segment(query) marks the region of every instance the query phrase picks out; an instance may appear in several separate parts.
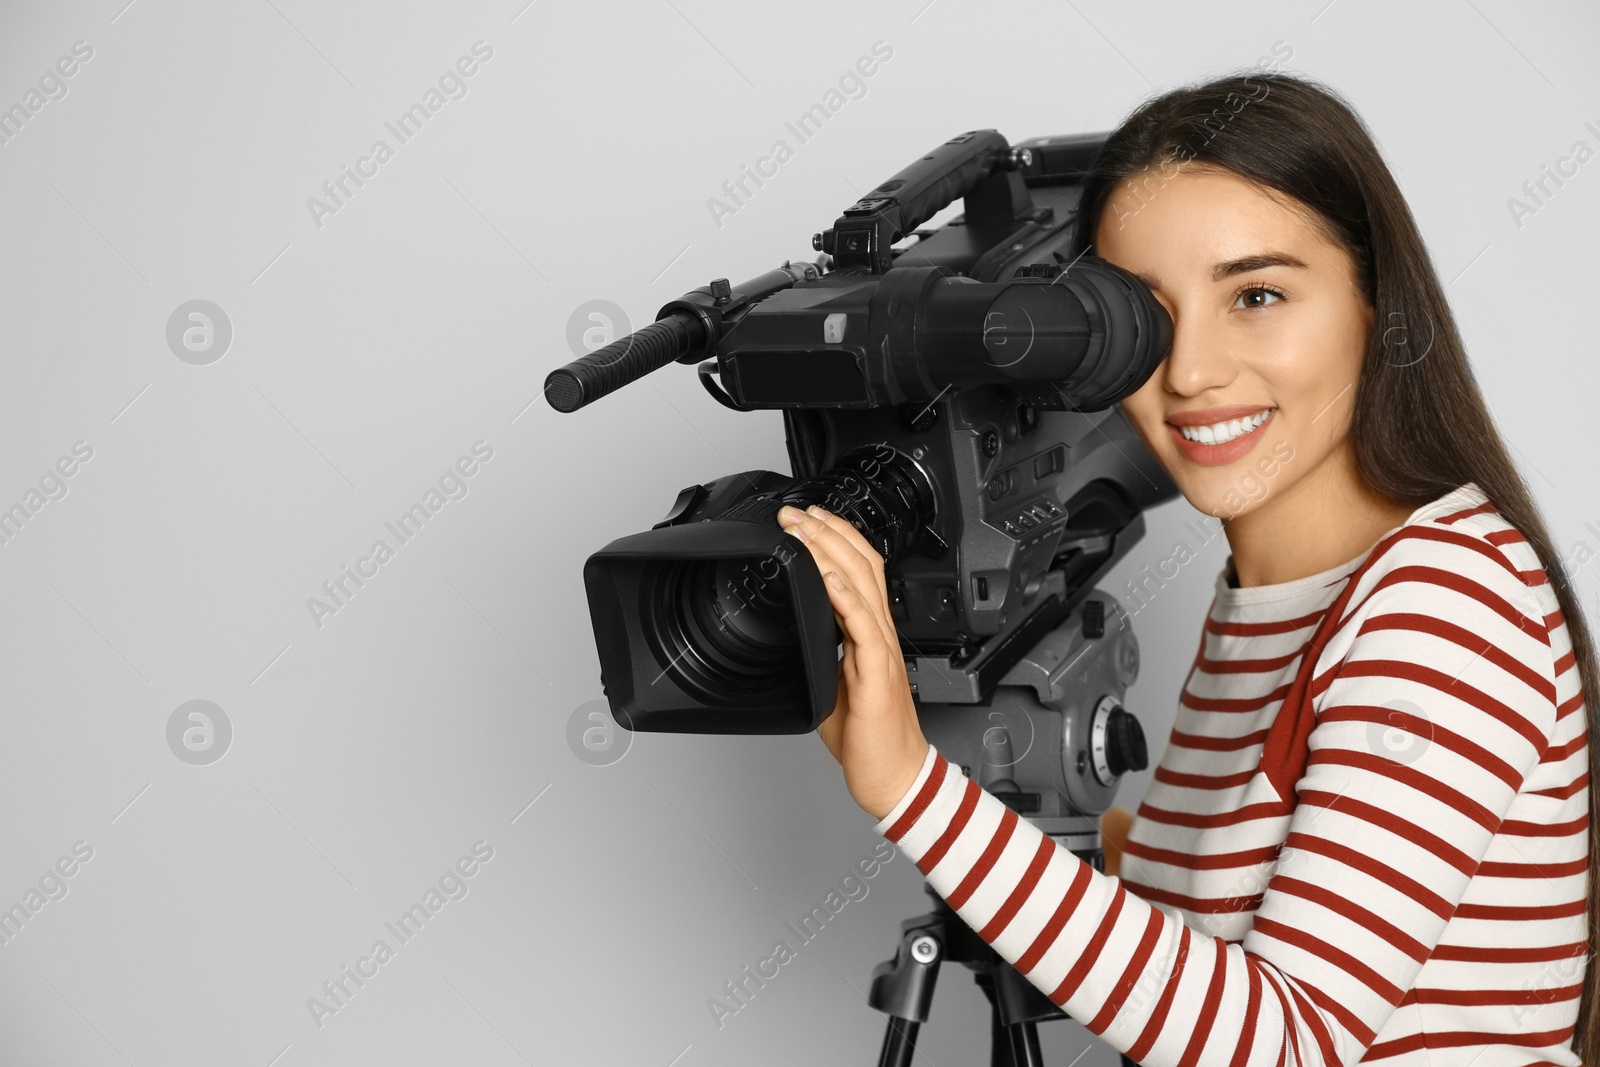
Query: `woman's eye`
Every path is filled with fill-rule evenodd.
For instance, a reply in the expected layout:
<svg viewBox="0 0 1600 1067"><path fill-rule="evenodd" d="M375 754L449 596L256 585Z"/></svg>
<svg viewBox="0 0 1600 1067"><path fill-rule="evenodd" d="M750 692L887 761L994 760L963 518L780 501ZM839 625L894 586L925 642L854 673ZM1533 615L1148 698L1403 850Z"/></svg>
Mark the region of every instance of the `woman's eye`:
<svg viewBox="0 0 1600 1067"><path fill-rule="evenodd" d="M1246 301L1245 309L1255 309L1270 306L1270 304L1264 299L1269 296L1282 300L1283 294L1271 288L1260 286L1251 286L1239 291L1236 301L1241 300Z"/></svg>

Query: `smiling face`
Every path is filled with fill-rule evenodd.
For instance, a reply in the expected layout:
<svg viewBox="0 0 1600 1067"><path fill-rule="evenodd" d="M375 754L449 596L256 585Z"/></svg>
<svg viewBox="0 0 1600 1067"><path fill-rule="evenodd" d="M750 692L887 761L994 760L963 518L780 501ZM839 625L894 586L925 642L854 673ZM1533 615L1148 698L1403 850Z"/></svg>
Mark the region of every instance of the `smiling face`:
<svg viewBox="0 0 1600 1067"><path fill-rule="evenodd" d="M1293 495L1353 488L1360 494L1348 432L1373 314L1357 287L1351 258L1288 199L1270 195L1231 171L1191 163L1136 175L1115 189L1097 228L1095 253L1142 278L1172 317L1174 332L1170 353L1140 389L1120 402L1131 424L1193 506L1227 521ZM1172 421L1201 423L1190 430L1200 441L1186 441Z"/></svg>

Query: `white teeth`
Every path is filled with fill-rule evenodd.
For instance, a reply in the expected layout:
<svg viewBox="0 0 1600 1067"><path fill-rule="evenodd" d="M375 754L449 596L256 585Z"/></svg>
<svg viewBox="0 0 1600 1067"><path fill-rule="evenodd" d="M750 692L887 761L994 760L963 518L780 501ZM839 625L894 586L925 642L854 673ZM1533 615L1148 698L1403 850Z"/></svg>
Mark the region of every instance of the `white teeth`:
<svg viewBox="0 0 1600 1067"><path fill-rule="evenodd" d="M1223 444L1257 428L1275 409L1267 408L1250 417L1231 420L1208 426L1185 426L1179 428L1182 435L1188 440L1210 445Z"/></svg>

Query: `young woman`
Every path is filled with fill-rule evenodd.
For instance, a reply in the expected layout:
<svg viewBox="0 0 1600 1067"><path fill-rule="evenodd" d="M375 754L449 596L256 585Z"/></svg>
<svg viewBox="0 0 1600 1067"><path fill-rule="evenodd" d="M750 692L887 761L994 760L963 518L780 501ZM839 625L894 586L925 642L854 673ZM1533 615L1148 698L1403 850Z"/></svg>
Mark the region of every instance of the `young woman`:
<svg viewBox="0 0 1600 1067"><path fill-rule="evenodd" d="M961 774L921 734L887 600L882 559L846 520L787 509L779 521L804 541L826 579L845 643L836 708L818 729L852 795L963 919L1055 1003L1136 1063L1156 1065L1396 1064L1600 1065L1593 940L1597 856L1591 711L1582 694L1596 682L1595 648L1542 520L1489 415L1415 222L1362 121L1327 87L1282 73L1230 76L1147 101L1112 134L1083 195L1078 243L1143 278L1173 318L1174 344L1156 373L1121 406L1192 506L1222 518L1230 550L1154 781L1131 821L1116 874L1097 872ZM1265 454L1277 456L1266 492L1241 509L1226 506Z"/></svg>

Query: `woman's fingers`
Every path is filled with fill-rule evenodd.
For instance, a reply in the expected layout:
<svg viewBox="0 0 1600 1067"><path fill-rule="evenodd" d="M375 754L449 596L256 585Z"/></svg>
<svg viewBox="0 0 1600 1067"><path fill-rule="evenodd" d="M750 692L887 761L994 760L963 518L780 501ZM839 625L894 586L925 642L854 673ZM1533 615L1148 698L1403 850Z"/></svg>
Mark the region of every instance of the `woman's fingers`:
<svg viewBox="0 0 1600 1067"><path fill-rule="evenodd" d="M815 523L820 523L819 538L833 538L852 549L852 555L859 556L880 593L887 599L884 559L864 536L847 520L831 514L819 506L815 506L807 511Z"/></svg>
<svg viewBox="0 0 1600 1067"><path fill-rule="evenodd" d="M814 518L802 523L785 527L792 534L800 533L820 571L825 575L831 570L841 573L852 588L862 592L865 609L877 630L875 641L899 652L898 638L888 611L881 574L881 558L873 554L880 562L880 569L875 572L871 562L860 554L837 530L848 523L835 517L829 526ZM853 640L874 640L869 630L864 637L860 632L851 634ZM838 611L838 601L830 589L830 597ZM874 600L868 603L864 598L869 590Z"/></svg>
<svg viewBox="0 0 1600 1067"><path fill-rule="evenodd" d="M852 583L836 570L825 572L824 578L835 612L844 619L843 627L854 648L847 647L847 655L853 655L854 663L846 665L845 670L858 675L885 669L887 648L881 625L872 606Z"/></svg>
<svg viewBox="0 0 1600 1067"><path fill-rule="evenodd" d="M888 609L870 574L861 574L861 560L840 559L840 553L853 553L848 545L829 544L814 536L806 545L824 584L840 630L845 630L845 654L850 657L851 645L862 643L879 648L892 648L899 653L899 639L888 616ZM852 599L860 602L853 607L859 619L855 627L846 626L845 600L826 580L829 573L839 574L851 590L870 589L875 600L870 601L858 594ZM861 621L869 622L871 629L862 629Z"/></svg>

